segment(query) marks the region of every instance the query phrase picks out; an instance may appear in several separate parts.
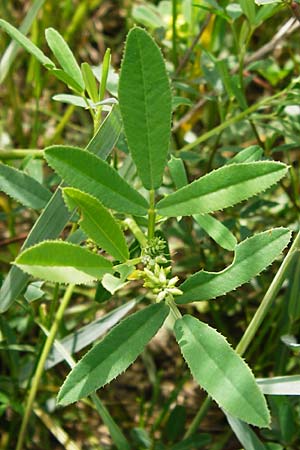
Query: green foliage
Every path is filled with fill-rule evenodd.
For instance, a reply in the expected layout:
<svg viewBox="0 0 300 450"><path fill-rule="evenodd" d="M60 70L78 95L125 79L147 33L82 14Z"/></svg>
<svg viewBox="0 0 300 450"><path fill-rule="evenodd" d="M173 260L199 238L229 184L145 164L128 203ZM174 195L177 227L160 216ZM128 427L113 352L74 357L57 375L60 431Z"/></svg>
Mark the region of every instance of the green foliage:
<svg viewBox="0 0 300 450"><path fill-rule="evenodd" d="M51 195L50 191L33 178L21 171L3 164L0 164L0 189L7 194L25 206L38 210L44 208L50 199Z"/></svg>
<svg viewBox="0 0 300 450"><path fill-rule="evenodd" d="M220 272L211 272L201 271L188 278L180 287L183 293L176 302L180 303L186 303L197 300L197 301L211 299L229 292L243 284L249 281L272 263L287 245L291 237L291 233L286 229L280 228L263 232L253 236L238 244L235 248L235 256L232 264Z"/></svg>
<svg viewBox="0 0 300 450"><path fill-rule="evenodd" d="M175 334L183 355L195 379L212 397L219 405L232 415L254 425L261 427L265 427L269 425L270 417L266 402L256 383L253 375L246 363L238 356L222 336L215 330L202 322L191 316L186 315L175 322Z"/></svg>
<svg viewBox="0 0 300 450"><path fill-rule="evenodd" d="M63 405L71 403L87 395L108 383L126 369L137 357L143 350L148 341L154 336L165 320L169 312L169 308L162 303L149 306L134 314L119 324L98 344L89 351L75 367L69 375L63 385L58 396L58 402Z"/></svg>
<svg viewBox="0 0 300 450"><path fill-rule="evenodd" d="M169 217L208 213L220 210L234 205L270 187L281 179L286 173L288 169L284 164L269 161L267 162L260 162L237 164L222 167L212 172L171 194L158 202L157 209L159 214Z"/></svg>
<svg viewBox="0 0 300 450"><path fill-rule="evenodd" d="M169 146L171 126L171 92L168 77L161 52L151 37L143 30L135 27L128 35L121 70L119 89L119 98L125 133L132 156L144 186L149 190L157 188L161 185L163 172L166 162ZM139 87L137 96L137 85Z"/></svg>
<svg viewBox="0 0 300 450"><path fill-rule="evenodd" d="M123 234L117 222L108 210L97 200L93 197L76 189L70 188L64 188L63 192L66 202L72 211L75 208L79 208L82 217L79 222L79 224L84 231L94 242L120 261L126 261L129 257L129 251Z"/></svg>
<svg viewBox="0 0 300 450"><path fill-rule="evenodd" d="M129 214L144 215L147 213L147 201L125 181L112 167L96 156L79 148L63 146L54 146L46 149L45 154L46 159L50 166L54 168L67 183L74 187L92 195L106 206L120 212L125 212Z"/></svg>
<svg viewBox="0 0 300 450"><path fill-rule="evenodd" d="M52 281L60 283L81 284L88 284L96 280L100 280L105 273L112 272L112 265L109 261L102 257L76 245L65 242L51 241L45 241L26 250L16 258L16 265L26 272L34 276L48 281Z"/></svg>

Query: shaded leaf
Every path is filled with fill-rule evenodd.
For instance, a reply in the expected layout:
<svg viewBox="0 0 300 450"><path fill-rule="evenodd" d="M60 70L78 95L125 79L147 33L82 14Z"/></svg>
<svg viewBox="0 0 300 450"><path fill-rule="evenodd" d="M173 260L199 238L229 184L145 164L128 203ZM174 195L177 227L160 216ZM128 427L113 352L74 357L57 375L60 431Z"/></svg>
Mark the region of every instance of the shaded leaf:
<svg viewBox="0 0 300 450"><path fill-rule="evenodd" d="M228 414L226 414L227 420L231 428L239 441L243 446L244 450L267 450L267 449L254 432L249 425L240 420L235 418Z"/></svg>
<svg viewBox="0 0 300 450"><path fill-rule="evenodd" d="M285 164L269 161L259 162L227 165L208 174L175 192L158 202L157 207L158 213L163 216L181 216L208 213L230 207L259 193L270 187L281 179L287 172L288 168Z"/></svg>
<svg viewBox="0 0 300 450"><path fill-rule="evenodd" d="M300 396L300 375L290 375L292 376L287 376L267 378L262 378L256 380L261 389L264 394L269 395L291 395Z"/></svg>
<svg viewBox="0 0 300 450"><path fill-rule="evenodd" d="M139 311L123 321L118 325L99 343L94 346L82 359L69 374L62 387L58 395L58 403L62 405L66 405L88 395L92 392L108 383L125 370L128 366L132 364L137 357L143 350L148 341L154 336L165 320L169 312L169 308L163 303L157 303L149 306Z"/></svg>
<svg viewBox="0 0 300 450"><path fill-rule="evenodd" d="M56 58L59 63L64 71L78 84L83 92L85 87L80 69L77 63L73 54L68 45L58 31L53 28L48 28L45 32L46 39L48 44Z"/></svg>
<svg viewBox="0 0 300 450"><path fill-rule="evenodd" d="M80 148L64 146L53 146L45 149L45 156L47 161L67 183L74 187L92 195L98 199L106 206L121 212L138 215L146 215L148 206L147 201L122 178L120 176L116 170L96 156Z"/></svg>
<svg viewBox="0 0 300 450"><path fill-rule="evenodd" d="M168 163L168 167L170 171L171 176L176 187L178 189L188 184L188 181L184 164L181 158L175 158L172 154L171 158Z"/></svg>
<svg viewBox="0 0 300 450"><path fill-rule="evenodd" d="M178 303L187 303L193 301L207 300L217 297L233 290L255 277L269 265L271 264L287 245L291 237L291 233L288 229L282 228L277 228L257 234L243 241L235 247L235 254L233 263L221 272L211 272L201 271L188 278L180 287L184 294L176 299Z"/></svg>
<svg viewBox="0 0 300 450"><path fill-rule="evenodd" d="M234 351L222 335L206 324L189 315L185 315L175 323L175 336L184 357L187 362L193 376L200 386L204 388L208 393L218 404L222 408L233 416L238 418L248 423L261 427L268 427L270 420L270 416L264 396L256 384L255 379L250 369L240 356Z"/></svg>
<svg viewBox="0 0 300 450"><path fill-rule="evenodd" d="M90 195L73 188L64 188L63 191L66 203L70 206L71 210L77 207L80 211L81 217L79 224L85 233L99 246L120 261L126 261L129 257L129 252L124 235L118 223L109 211L96 199Z"/></svg>
<svg viewBox="0 0 300 450"><path fill-rule="evenodd" d="M222 247L230 251L233 251L237 243L237 241L235 237L226 226L223 225L222 222L207 214L202 215L195 215L193 216L196 221L207 233L212 239Z"/></svg>
<svg viewBox="0 0 300 450"><path fill-rule="evenodd" d="M43 209L51 197L51 192L33 178L25 173L12 167L0 163L0 189L23 205L35 209Z"/></svg>
<svg viewBox="0 0 300 450"><path fill-rule="evenodd" d="M47 281L51 281L59 283L78 284L89 284L97 280L101 279L104 274L113 272L111 263L101 256L93 253L84 248L80 247L76 245L61 241L45 241L26 250L16 258L15 264L24 271L36 277Z"/></svg>
<svg viewBox="0 0 300 450"><path fill-rule="evenodd" d="M4 31L22 47L32 55L42 64L46 67L52 69L50 68L55 68L55 64L36 46L22 33L17 29L3 19L0 19L0 27L4 29Z"/></svg>
<svg viewBox="0 0 300 450"><path fill-rule="evenodd" d="M169 146L171 127L171 115L172 105L170 85L162 55L159 48L149 34L143 29L136 27L131 30L127 37L121 69L119 88L119 95L120 107L127 141L139 174L145 188L154 189L161 185L163 173L166 163Z"/></svg>
<svg viewBox="0 0 300 450"><path fill-rule="evenodd" d="M68 354L73 354L78 352L102 336L126 315L136 305L136 301L133 300L113 310L104 316L99 318L85 326L84 326L60 340L60 343ZM47 358L45 365L45 369L48 370L64 360L64 357L59 350L53 346Z"/></svg>

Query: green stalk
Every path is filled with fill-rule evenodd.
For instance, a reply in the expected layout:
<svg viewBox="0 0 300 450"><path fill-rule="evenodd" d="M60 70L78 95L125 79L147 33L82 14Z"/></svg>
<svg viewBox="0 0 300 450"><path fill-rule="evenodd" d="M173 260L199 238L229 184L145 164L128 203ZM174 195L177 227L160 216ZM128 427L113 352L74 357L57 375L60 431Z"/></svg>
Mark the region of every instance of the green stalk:
<svg viewBox="0 0 300 450"><path fill-rule="evenodd" d="M177 15L177 0L172 0L172 51L173 57L174 71L175 71L178 64L177 45L177 31L176 27Z"/></svg>
<svg viewBox="0 0 300 450"><path fill-rule="evenodd" d="M138 241L141 245L142 247L146 247L147 245L147 240L144 234L133 218L126 218L124 221L124 222L128 227Z"/></svg>
<svg viewBox="0 0 300 450"><path fill-rule="evenodd" d="M252 113L256 111L260 108L270 103L275 99L281 96L286 93L289 88L287 88L282 91L264 99L252 105L248 108L236 115L225 121L218 126L212 129L200 136L193 142L182 147L179 151L181 152L188 151L195 147L201 143L218 134L228 127L242 120Z"/></svg>
<svg viewBox="0 0 300 450"><path fill-rule="evenodd" d="M154 237L155 229L155 220L156 216L155 203L155 192L152 188L152 190L150 190L150 199L149 197L150 204L148 212L148 241L149 241Z"/></svg>
<svg viewBox="0 0 300 450"><path fill-rule="evenodd" d="M70 301L73 291L74 287L73 285L69 285L65 292L64 296L56 314L41 354L38 363L35 373L33 377L31 386L29 394L26 405L25 412L23 418L16 448L16 450L22 450L23 446L24 439L26 434L27 427L32 410L34 401L36 396L40 381L42 375L44 371L44 366L48 355L50 351L60 324L63 317L65 311Z"/></svg>
<svg viewBox="0 0 300 450"><path fill-rule="evenodd" d="M35 149L20 149L4 150L0 149L0 160L15 160L22 159L28 156L30 156L36 158L44 158L44 154L43 150Z"/></svg>
<svg viewBox="0 0 300 450"><path fill-rule="evenodd" d="M197 430L204 417L205 417L212 403L212 398L209 396L207 396L201 406L198 412L193 420L184 436L184 439L186 439L193 435Z"/></svg>

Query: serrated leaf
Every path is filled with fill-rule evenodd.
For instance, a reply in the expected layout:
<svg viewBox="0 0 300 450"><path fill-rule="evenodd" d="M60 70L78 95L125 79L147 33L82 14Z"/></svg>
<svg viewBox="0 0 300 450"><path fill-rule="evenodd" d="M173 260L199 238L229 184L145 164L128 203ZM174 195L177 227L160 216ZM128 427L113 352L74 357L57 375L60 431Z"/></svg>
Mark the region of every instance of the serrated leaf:
<svg viewBox="0 0 300 450"><path fill-rule="evenodd" d="M236 164L228 165L217 169L175 192L158 202L157 207L158 213L163 216L184 216L188 215L208 213L223 209L234 205L267 189L277 182L287 173L288 168L285 164L269 161L260 162Z"/></svg>
<svg viewBox="0 0 300 450"><path fill-rule="evenodd" d="M79 208L81 214L81 218L79 224L85 233L99 246L120 261L126 261L129 257L129 252L124 235L118 223L109 211L96 199L90 195L73 188L64 188L63 191L66 202L72 209Z"/></svg>
<svg viewBox="0 0 300 450"><path fill-rule="evenodd" d="M211 272L201 271L188 278L180 287L184 294L175 299L178 303L182 304L194 301L208 300L219 296L231 291L255 277L269 265L273 262L287 245L291 237L291 233L288 229L282 228L276 228L255 235L250 238L243 241L235 247L235 254L233 263L221 272Z"/></svg>
<svg viewBox="0 0 300 450"><path fill-rule="evenodd" d="M145 199L122 178L120 176L116 170L96 156L80 148L64 146L53 146L45 149L45 157L50 166L55 169L62 178L69 184L74 187L92 195L101 201L104 205L117 211L137 215L144 215L147 213L148 205Z"/></svg>
<svg viewBox="0 0 300 450"><path fill-rule="evenodd" d="M33 178L21 171L9 166L0 163L0 190L4 191L5 193L19 202L23 205L35 209L43 209L51 197L51 192Z"/></svg>
<svg viewBox="0 0 300 450"><path fill-rule="evenodd" d="M58 395L58 404L65 405L74 402L100 388L115 378L134 362L134 361L143 350L145 346L163 324L169 312L169 308L163 303L157 303L149 306L139 311L123 321L118 325L99 343L94 346L79 362L67 377Z"/></svg>
<svg viewBox="0 0 300 450"><path fill-rule="evenodd" d="M186 315L176 321L174 330L177 342L194 378L208 393L218 404L222 408L231 415L253 425L260 427L268 427L270 420L270 416L264 396L256 384L255 379L249 367L237 353L233 350L224 337L215 330L206 324L191 316Z"/></svg>
<svg viewBox="0 0 300 450"><path fill-rule="evenodd" d="M53 239L59 236L61 232L69 220L71 215L65 205L61 194L61 190L58 188L51 198L45 209L40 216L29 234L22 247L24 249L46 239ZM96 134L90 141L87 146L87 150L97 155L105 160L112 150L119 137L122 128L122 124L120 115L119 108L115 106L102 123ZM14 265L10 270L3 283L0 290L0 313L5 312L19 295L26 285L30 276Z"/></svg>
<svg viewBox="0 0 300 450"><path fill-rule="evenodd" d="M68 354L73 354L78 352L93 342L101 336L102 336L118 322L130 311L131 311L136 304L136 300L131 300L131 301L111 311L104 316L97 319L63 338L60 343ZM45 369L48 370L64 360L64 355L54 346L53 346L47 358L45 365Z"/></svg>
<svg viewBox="0 0 300 450"><path fill-rule="evenodd" d="M169 147L171 123L172 99L170 85L162 55L159 48L149 34L143 29L136 27L129 32L126 42L119 83L119 95L120 107L127 141L139 174L145 188L150 189L158 188L161 184Z"/></svg>
<svg viewBox="0 0 300 450"><path fill-rule="evenodd" d="M68 45L58 31L52 28L48 28L45 32L46 39L48 44L60 65L65 72L81 87L82 91L85 89L84 84L81 72L73 54Z"/></svg>
<svg viewBox="0 0 300 450"><path fill-rule="evenodd" d="M46 67L52 69L50 68L55 68L55 64L36 46L22 33L17 29L3 19L0 19L0 27L13 39L22 47L32 55L42 64Z"/></svg>
<svg viewBox="0 0 300 450"><path fill-rule="evenodd" d="M38 278L48 281L52 281L57 283L78 284L89 284L97 280L100 280L105 273L113 273L112 263L101 256L76 245L61 241L45 241L26 250L16 258L15 263L20 269Z"/></svg>
<svg viewBox="0 0 300 450"><path fill-rule="evenodd" d="M228 250L233 251L237 243L237 241L235 237L226 226L222 224L222 222L207 214L202 215L195 215L193 216L196 221L207 233L211 238L223 248Z"/></svg>

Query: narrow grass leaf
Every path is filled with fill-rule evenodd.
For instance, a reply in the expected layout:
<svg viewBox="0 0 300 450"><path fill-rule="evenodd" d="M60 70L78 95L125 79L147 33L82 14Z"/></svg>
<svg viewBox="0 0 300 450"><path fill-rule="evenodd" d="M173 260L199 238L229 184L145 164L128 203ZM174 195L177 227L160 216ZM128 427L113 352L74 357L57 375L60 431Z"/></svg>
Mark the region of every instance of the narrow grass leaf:
<svg viewBox="0 0 300 450"><path fill-rule="evenodd" d="M233 263L221 272L212 272L200 271L188 278L180 287L183 292L182 296L178 297L177 302L181 304L187 303L193 301L208 300L225 294L235 289L241 285L249 281L256 276L275 260L287 245L291 237L291 233L288 229L282 228L276 228L255 235L250 238L243 241L235 247L235 254Z"/></svg>
<svg viewBox="0 0 300 450"><path fill-rule="evenodd" d="M81 217L79 224L84 231L97 245L101 247L119 261L126 261L129 257L129 252L124 235L118 223L109 211L96 199L90 195L73 188L64 188L63 192L66 202L71 208L71 210L77 207L81 213Z"/></svg>
<svg viewBox="0 0 300 450"><path fill-rule="evenodd" d="M78 63L77 63L73 54L68 45L58 31L52 28L48 28L45 32L46 39L48 44L60 65L65 72L81 87L83 92L85 88L84 83L80 69Z"/></svg>
<svg viewBox="0 0 300 450"><path fill-rule="evenodd" d="M15 263L19 268L35 277L48 281L59 283L74 284L89 284L97 280L100 280L105 273L113 273L112 264L107 260L101 256L76 245L61 241L45 241L30 248L21 253L16 259Z"/></svg>
<svg viewBox="0 0 300 450"><path fill-rule="evenodd" d="M290 375L292 376L287 376L267 378L257 379L257 382L261 389L264 394L269 395L285 395L300 396L300 375Z"/></svg>
<svg viewBox="0 0 300 450"><path fill-rule="evenodd" d="M44 208L50 199L51 197L51 192L33 178L25 173L17 169L0 163L0 190L4 191L8 195L25 206L38 210Z"/></svg>
<svg viewBox="0 0 300 450"><path fill-rule="evenodd" d="M174 330L177 342L194 378L208 393L218 404L222 408L231 415L253 425L260 427L268 427L270 420L270 416L264 396L257 385L254 377L249 367L237 353L232 348L223 336L206 324L191 316L186 315L176 321Z"/></svg>
<svg viewBox="0 0 300 450"><path fill-rule="evenodd" d="M119 95L120 107L126 136L131 153L144 187L148 189L155 189L161 185L163 173L166 163L169 146L171 127L171 113L172 109L171 90L163 58L159 48L149 34L141 28L134 28L129 32L126 42L124 55L121 68L119 87Z"/></svg>
<svg viewBox="0 0 300 450"><path fill-rule="evenodd" d="M225 414L228 422L232 430L241 444L243 445L244 450L267 450L267 449L248 424L244 423L244 422L237 419L228 414Z"/></svg>
<svg viewBox="0 0 300 450"><path fill-rule="evenodd" d="M223 209L234 205L269 188L281 179L287 172L288 168L285 164L269 161L259 162L228 165L215 170L164 198L157 205L158 213L163 216L184 216L188 215L208 213Z"/></svg>
<svg viewBox="0 0 300 450"><path fill-rule="evenodd" d="M260 160L262 158L263 154L263 149L258 145L252 145L240 151L233 157L227 162L227 165L238 163L248 163Z"/></svg>
<svg viewBox="0 0 300 450"><path fill-rule="evenodd" d="M149 306L139 311L123 321L118 325L99 343L94 346L82 359L69 374L62 387L58 395L58 403L62 405L66 405L74 402L88 395L111 381L115 378L134 362L134 361L143 350L145 346L163 324L169 312L169 308L163 303L157 303Z"/></svg>
<svg viewBox="0 0 300 450"><path fill-rule="evenodd" d="M62 178L69 184L74 187L92 195L99 199L104 205L117 211L137 215L144 215L147 213L148 205L145 199L122 178L120 176L116 170L96 156L80 148L63 146L53 146L45 149L45 157L50 166L55 169Z"/></svg>
<svg viewBox="0 0 300 450"><path fill-rule="evenodd" d="M132 300L111 311L104 316L99 318L85 326L84 326L72 333L62 339L60 343L68 354L73 354L78 352L93 342L94 342L102 336L122 319L127 313L133 309L136 304L136 300ZM48 370L64 360L64 357L58 349L54 346L51 350L45 364L45 369Z"/></svg>
<svg viewBox="0 0 300 450"><path fill-rule="evenodd" d="M55 64L36 46L22 33L17 29L13 26L4 20L0 18L0 27L13 39L22 47L32 55L42 64L49 69L55 68Z"/></svg>
<svg viewBox="0 0 300 450"><path fill-rule="evenodd" d="M235 236L231 233L229 229L218 220L215 218L207 214L202 215L195 215L193 216L195 220L200 226L213 240L223 248L228 250L233 251L237 243Z"/></svg>
<svg viewBox="0 0 300 450"><path fill-rule="evenodd" d="M51 198L45 209L39 217L29 234L22 247L23 250L37 243L46 239L54 239L58 237L70 218L71 214L66 207L62 197L60 188L58 188ZM106 118L97 132L87 145L86 149L104 159L109 155L118 139L122 128L122 124L118 107L113 107L112 111ZM0 290L0 313L5 312L17 298L25 287L30 276L14 265L10 270L3 283Z"/></svg>

